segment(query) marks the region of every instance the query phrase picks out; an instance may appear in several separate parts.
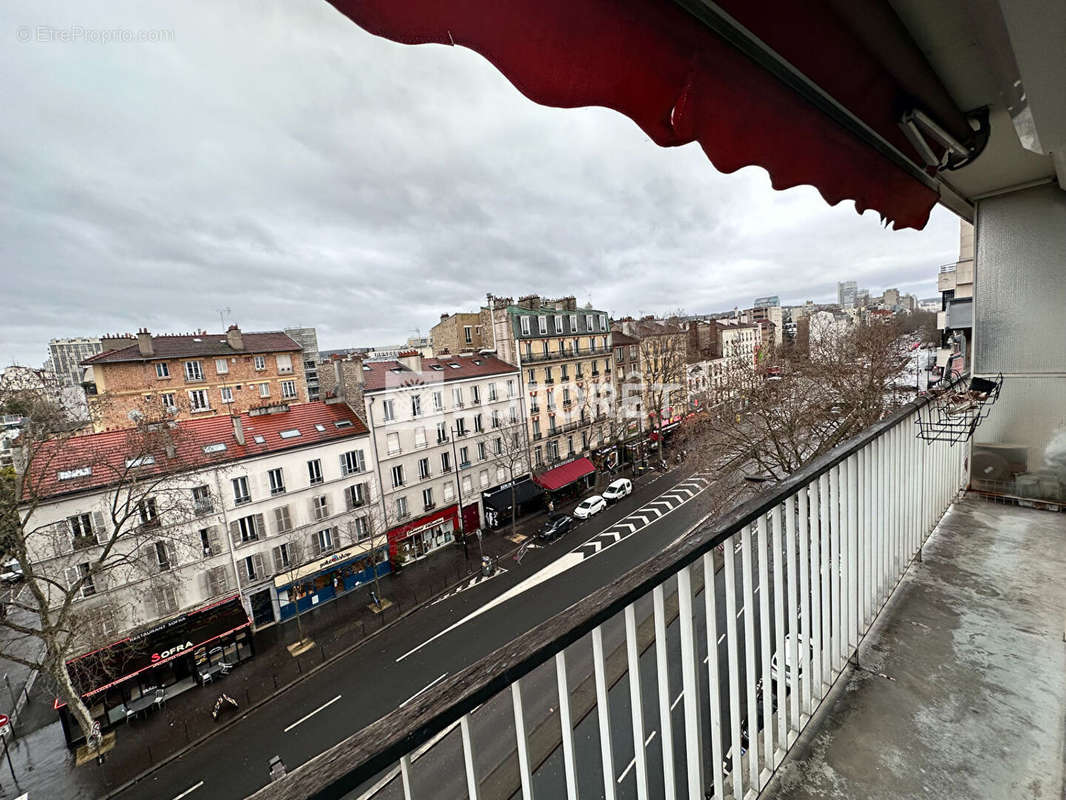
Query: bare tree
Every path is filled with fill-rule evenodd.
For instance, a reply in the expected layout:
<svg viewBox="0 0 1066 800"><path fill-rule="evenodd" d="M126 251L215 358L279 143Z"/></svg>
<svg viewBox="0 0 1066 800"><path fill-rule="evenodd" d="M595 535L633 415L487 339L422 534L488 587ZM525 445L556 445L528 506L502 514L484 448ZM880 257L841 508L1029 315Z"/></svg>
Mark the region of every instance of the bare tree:
<svg viewBox="0 0 1066 800"><path fill-rule="evenodd" d="M5 559L15 559L22 574L22 587L8 599L0 623L15 635L0 644L0 656L38 672L48 679L60 700L66 703L91 749L99 745L92 719L66 662L90 647L104 643L121 613L134 622L144 593L121 590L130 583L144 581L156 598L161 597L169 577L159 568L188 544L182 524L192 518L192 487L181 456L180 430L161 413L155 417L139 414L131 429L91 439L75 437L66 411L48 387L6 387L0 397L0 411L21 417L15 468L0 473L0 543ZM81 489L90 499L71 516L57 518L57 497ZM38 656L28 657L26 648L16 646L20 639L39 642Z"/></svg>
<svg viewBox="0 0 1066 800"><path fill-rule="evenodd" d="M492 429L486 439L486 446L491 462L496 467L497 472L502 471L510 484L511 534L515 536L517 523L516 490L516 479L530 471L528 432L524 419L519 414L514 422Z"/></svg>
<svg viewBox="0 0 1066 800"><path fill-rule="evenodd" d="M686 394L687 336L677 327L668 323L638 323L635 333L639 338L640 376L643 386L644 410L655 434L659 458L663 459L663 417L673 409L686 409Z"/></svg>

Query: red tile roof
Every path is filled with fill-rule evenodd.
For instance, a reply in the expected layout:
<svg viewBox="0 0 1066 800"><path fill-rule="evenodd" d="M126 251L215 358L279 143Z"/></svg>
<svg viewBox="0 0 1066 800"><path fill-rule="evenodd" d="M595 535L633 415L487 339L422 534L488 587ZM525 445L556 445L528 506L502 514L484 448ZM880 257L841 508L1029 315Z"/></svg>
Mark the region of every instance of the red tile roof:
<svg viewBox="0 0 1066 800"><path fill-rule="evenodd" d="M146 357L140 353L136 340L129 346L97 354L82 361L83 365L159 360L172 358L229 356L236 353L255 354L278 352L294 352L302 350L301 346L282 331L242 333L243 349L237 350L229 346L226 334L168 335L152 336L153 354Z"/></svg>
<svg viewBox="0 0 1066 800"><path fill-rule="evenodd" d="M169 458L163 448L164 432L144 434L136 430L111 431L34 444L30 476L23 495L45 498L95 489L129 479L131 472L126 465L128 458L151 454L153 465L135 468L137 472L154 475L193 470L269 453L369 434L366 426L347 405L316 402L291 405L288 411L255 415L244 413L239 416L245 440L242 446L235 438L233 417L223 416L177 422L173 430L174 456ZM283 438L280 432L298 430L301 435ZM224 449L203 450L212 445L225 445ZM59 479L62 472L74 473L73 477ZM82 475L76 473L88 468L92 471Z"/></svg>
<svg viewBox="0 0 1066 800"><path fill-rule="evenodd" d="M389 388L421 384L432 384L450 381L517 372L517 367L491 355L465 356L456 355L421 359L422 369L419 373L408 368L396 360L370 361L364 362L365 391L377 391Z"/></svg>

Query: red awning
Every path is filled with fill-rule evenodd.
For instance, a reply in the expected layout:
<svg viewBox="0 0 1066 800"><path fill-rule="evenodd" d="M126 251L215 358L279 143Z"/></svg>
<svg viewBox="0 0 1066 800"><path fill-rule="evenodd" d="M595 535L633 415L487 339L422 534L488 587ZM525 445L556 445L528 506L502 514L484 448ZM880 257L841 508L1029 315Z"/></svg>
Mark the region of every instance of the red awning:
<svg viewBox="0 0 1066 800"><path fill-rule="evenodd" d="M547 471L533 478L539 485L550 491L554 491L564 487L594 472L596 468L588 458L582 457Z"/></svg>
<svg viewBox="0 0 1066 800"><path fill-rule="evenodd" d="M628 116L659 146L677 146L697 141L718 170L729 173L750 165L765 167L776 190L810 183L831 206L850 198L859 212L873 208L896 227L923 227L939 195L929 185L836 122L677 4L659 0L436 0L330 0L343 13L370 32L405 44L436 43L466 46L489 59L527 98L554 107L606 106ZM726 5L752 31L889 144L908 147L897 125L901 112L918 104L941 113L946 95L935 80L885 0L863 0L863 13L850 12L846 3L822 0L797 5L791 0L763 0L750 6L738 1ZM959 130L959 114L936 113L951 130Z"/></svg>

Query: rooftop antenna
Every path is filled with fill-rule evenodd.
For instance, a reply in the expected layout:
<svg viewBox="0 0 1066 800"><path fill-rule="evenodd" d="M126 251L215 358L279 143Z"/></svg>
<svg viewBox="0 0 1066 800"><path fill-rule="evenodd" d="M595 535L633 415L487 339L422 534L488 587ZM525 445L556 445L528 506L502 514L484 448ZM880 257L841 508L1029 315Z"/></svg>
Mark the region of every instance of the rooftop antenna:
<svg viewBox="0 0 1066 800"><path fill-rule="evenodd" d="M225 316L232 313L230 307L226 307L217 310L220 318L220 325L224 333L226 329Z"/></svg>

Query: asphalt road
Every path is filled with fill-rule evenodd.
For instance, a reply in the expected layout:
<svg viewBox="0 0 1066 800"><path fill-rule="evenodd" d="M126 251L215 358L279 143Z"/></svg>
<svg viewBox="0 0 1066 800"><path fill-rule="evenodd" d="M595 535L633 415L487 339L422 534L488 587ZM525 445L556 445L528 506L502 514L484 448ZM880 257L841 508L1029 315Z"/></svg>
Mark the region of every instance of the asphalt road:
<svg viewBox="0 0 1066 800"><path fill-rule="evenodd" d="M276 753L292 769L489 653L536 624L565 609L587 594L589 587L600 586L646 560L706 515L701 494L664 513L665 504L659 502L656 515L646 514L647 523L607 546L584 547L579 560L572 553L588 540L603 542L603 534L669 490L685 476L672 472L638 484L633 494L547 547L528 551L521 563L507 562L506 573L419 611L287 691L274 702L250 712L203 746L192 750L119 795L123 798L176 798L234 798L246 796L267 783L267 761ZM543 698L549 707L555 681L534 674L523 696ZM524 583L530 587L515 597L485 608L501 595L514 591ZM620 631L608 630L608 648L621 641ZM588 664L577 659L572 667L575 679ZM438 784L431 796L448 796ZM620 741L619 763L625 764L623 745ZM500 744L504 737L487 736ZM560 563L573 565L559 572ZM455 624L480 610L463 624Z"/></svg>

